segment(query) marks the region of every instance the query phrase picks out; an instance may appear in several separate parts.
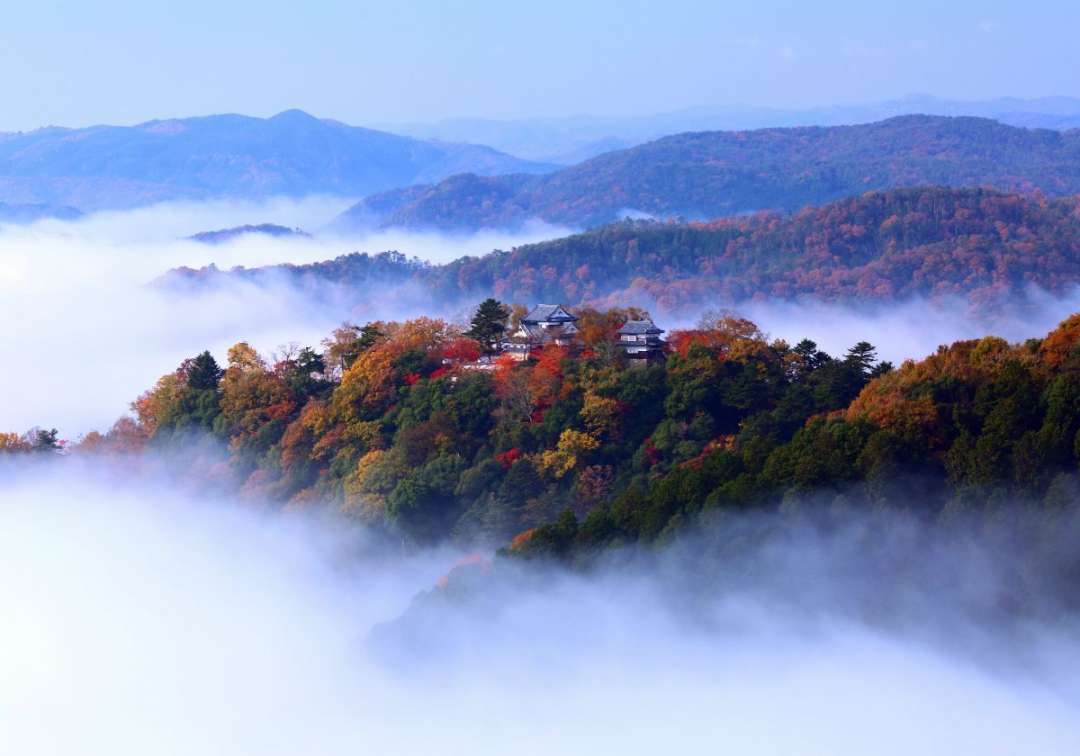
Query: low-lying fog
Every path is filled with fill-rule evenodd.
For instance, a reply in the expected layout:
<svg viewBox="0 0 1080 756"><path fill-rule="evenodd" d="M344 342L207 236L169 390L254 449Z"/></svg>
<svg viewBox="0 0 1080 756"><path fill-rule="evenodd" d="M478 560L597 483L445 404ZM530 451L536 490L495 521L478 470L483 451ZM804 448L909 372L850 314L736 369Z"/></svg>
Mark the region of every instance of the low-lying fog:
<svg viewBox="0 0 1080 756"><path fill-rule="evenodd" d="M0 607L0 752L12 754L216 755L333 754L882 754L1072 754L1080 744L1080 645L1075 616L1058 610L1056 599L1024 600L1039 611L1012 619L996 607L1012 589L996 566L1008 556L972 540L946 551L927 545L917 527L897 521L870 539L860 522L826 535L809 531L751 547L730 564L716 561L707 538L683 553L671 546L645 571L621 564L584 577L545 572L540 584L513 571L460 601L448 600L409 620L373 628L401 616L416 592L430 588L458 557L451 552L388 553L355 528L301 514L271 515L251 507L181 495L152 480L123 481L78 470L69 459L62 469L0 470ZM904 587L882 564L916 574Z"/></svg>
<svg viewBox="0 0 1080 756"><path fill-rule="evenodd" d="M341 200L312 199L263 203L174 203L123 212L103 212L72 222L49 220L29 226L0 226L0 318L4 358L0 364L0 429L21 432L35 425L60 428L63 437L72 439L92 429L104 430L126 410L130 402L183 359L209 347L223 362L228 347L243 339L266 353L291 342L314 346L344 319L402 318L417 314L379 291L317 300L288 286L265 288L241 283L195 295L181 295L145 285L173 267L215 264L220 268L321 261L354 251L394 251L436 262L565 234L565 230L535 225L518 234L483 233L459 236L396 232L349 235L335 230L328 224L349 203ZM221 245L206 245L185 239L198 232L267 221L315 233L314 239L249 235Z"/></svg>
<svg viewBox="0 0 1080 756"><path fill-rule="evenodd" d="M103 212L72 222L49 220L29 226L0 226L0 320L4 327L0 390L7 399L0 408L0 430L22 432L33 426L56 427L70 440L92 429L104 430L125 411L132 400L183 359L208 348L224 363L227 347L244 339L266 354L287 343L316 346L341 320L396 319L424 314L466 319L468 303L437 304L415 292L387 290L360 292L330 288L316 296L288 285L260 286L236 281L198 293L182 293L146 285L172 267L214 264L221 268L321 261L354 251L380 252L391 249L435 263L566 234L567 230L537 225L517 234L484 233L462 236L393 232L351 236L334 229L332 220L349 202L317 198L260 203L175 203L122 212ZM835 355L864 338L877 345L880 357L896 362L931 352L940 344L993 332L1015 341L1044 334L1065 316L1080 309L1080 294L1061 299L1033 293L1030 305L989 321L974 317L965 301L931 305L918 301L863 311L837 306L750 302L737 308L773 336L795 341L808 336ZM184 239L197 232L264 222L300 228L315 234L314 238L272 238L254 234L219 245L205 245ZM662 328L692 325L693 316L653 312ZM717 309L717 302L687 302L688 311Z"/></svg>
<svg viewBox="0 0 1080 756"><path fill-rule="evenodd" d="M1016 590L1000 561L1017 557L1000 543L968 541L961 549L929 550L918 530L898 520L868 539L859 522L826 536L809 532L759 543L730 563L710 556L711 540L671 547L649 566L615 564L587 577L545 571L541 581L507 568L459 601L438 601L396 619L463 555L449 551L407 552L381 544L352 524L181 493L167 480L114 476L68 457L50 466L0 467L0 753L25 754L472 754L534 753L951 754L1074 754L1080 747L1080 627L1047 581L1012 613ZM403 252L436 262L560 234L540 227L520 237L382 234L350 239L324 230L344 203L317 200L263 205L171 205L0 230L0 317L5 327L0 365L0 431L57 426L66 437L110 425L136 396L182 359L209 347L222 361L228 346L243 338L265 352L287 342L316 345L341 319L400 318L421 314L385 291L316 301L292 288L237 285L189 296L145 285L171 267L317 261L355 250ZM890 360L923 355L942 343L987 332L963 304L932 310L918 302L876 311L752 303L741 310L774 336L795 340L807 335L835 354L865 337ZM1013 340L1044 333L1080 302L1043 297L993 329ZM315 239L244 238L216 247L182 240L191 233L264 221L316 231ZM874 553L917 568L905 580L864 560Z"/></svg>

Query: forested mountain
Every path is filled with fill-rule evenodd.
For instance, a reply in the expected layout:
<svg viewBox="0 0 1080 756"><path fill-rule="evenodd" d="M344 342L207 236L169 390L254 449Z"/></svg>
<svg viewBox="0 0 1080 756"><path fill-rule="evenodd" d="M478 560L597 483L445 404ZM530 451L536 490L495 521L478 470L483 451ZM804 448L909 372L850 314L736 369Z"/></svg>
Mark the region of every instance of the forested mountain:
<svg viewBox="0 0 1080 756"><path fill-rule="evenodd" d="M135 417L122 419L106 434L90 434L75 450L84 455L180 450L185 480L293 506L328 506L414 542L510 543L511 553L575 557L608 547L663 538L709 513L788 510L808 496L835 508L876 507L901 509L920 517L953 517L965 511L1003 517L1005 502L1039 512L1038 531L1026 535L1039 541L1080 525L1076 474L1080 452L1080 315L1074 315L1045 337L1014 345L993 337L953 344L898 368L877 361L872 344L857 342L843 355L829 356L808 339L796 344L768 340L753 323L730 315L705 319L695 328L671 333L666 360L648 367L630 367L613 334L630 312L580 310L578 350L548 345L524 363L504 356L491 363L477 362L486 344L472 339L482 312L500 312L499 307L480 308L469 332L432 318L337 329L321 349L296 349L269 361L243 342L232 347L223 369L208 351L185 361L134 402ZM55 450L56 432L40 431L31 437L0 433L0 455Z"/></svg>
<svg viewBox="0 0 1080 756"><path fill-rule="evenodd" d="M126 207L166 200L225 197L250 199L276 195L299 196L314 194L357 196L419 182L435 181L460 172L491 174L548 170L548 166L522 161L484 146L420 140L319 119L294 109L266 119L229 115L154 121L130 127L100 126L78 129L52 127L24 133L0 133L0 202L72 205L84 211Z"/></svg>
<svg viewBox="0 0 1080 756"><path fill-rule="evenodd" d="M593 227L636 212L663 217L711 218L768 209L792 211L873 190L926 185L991 187L1008 191L1039 191L1052 196L1080 192L1080 132L1016 128L986 119L963 117L905 116L865 125L677 134L629 149L605 154L548 175L487 177L455 176L440 183L391 191L365 199L346 213L343 219L415 228L460 229L511 227L532 219L576 227Z"/></svg>
<svg viewBox="0 0 1080 756"><path fill-rule="evenodd" d="M435 266L393 255L350 254L324 263L224 272L214 269L173 271L165 280L201 286L227 276L257 280L280 276L309 287L332 283L355 288L359 298L369 283L412 282L431 292L432 301L454 303L490 295L514 302L557 301L569 303L643 303L666 312L707 303L730 305L754 298L889 302L917 296L961 296L984 304L1019 294L1032 285L1058 294L1080 284L1080 202L1075 198L1050 199L978 189L919 188L875 192L787 215L764 213L703 223L621 222L584 233Z"/></svg>

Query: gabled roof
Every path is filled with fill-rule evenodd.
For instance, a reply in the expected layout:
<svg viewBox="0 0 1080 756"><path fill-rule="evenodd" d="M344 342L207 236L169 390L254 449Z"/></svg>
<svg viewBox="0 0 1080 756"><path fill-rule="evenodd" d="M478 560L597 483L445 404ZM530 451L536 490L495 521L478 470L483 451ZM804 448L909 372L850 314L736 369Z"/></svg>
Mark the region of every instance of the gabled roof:
<svg viewBox="0 0 1080 756"><path fill-rule="evenodd" d="M575 335L579 332L573 322L561 323L561 327L543 328L538 325L523 320L520 324L518 330L511 336L511 340L526 341L533 343L543 343Z"/></svg>
<svg viewBox="0 0 1080 756"><path fill-rule="evenodd" d="M618 334L621 335L661 334L665 331L657 327L652 320L629 320L619 329Z"/></svg>
<svg viewBox="0 0 1080 756"><path fill-rule="evenodd" d="M543 330L523 321L522 321L517 332L513 335L517 338L528 340L538 340L543 338Z"/></svg>
<svg viewBox="0 0 1080 756"><path fill-rule="evenodd" d="M521 319L523 323L576 321L578 318L567 311L564 306L557 304L538 304L525 316Z"/></svg>

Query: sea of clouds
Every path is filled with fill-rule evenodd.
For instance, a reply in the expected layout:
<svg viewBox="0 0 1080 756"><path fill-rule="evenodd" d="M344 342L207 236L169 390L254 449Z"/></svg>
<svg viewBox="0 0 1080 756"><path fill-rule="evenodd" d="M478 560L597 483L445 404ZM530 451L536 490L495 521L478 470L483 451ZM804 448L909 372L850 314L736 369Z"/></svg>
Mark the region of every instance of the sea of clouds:
<svg viewBox="0 0 1080 756"><path fill-rule="evenodd" d="M401 551L347 522L305 513L275 514L252 505L182 494L154 479L118 478L68 462L43 468L0 468L0 607L0 752L24 754L231 754L688 754L965 754L1074 754L1080 737L1080 639L1076 614L1062 606L1052 577L1034 579L1016 612L998 606L1015 591L992 538L937 549L919 526L902 521L789 531L781 538L760 537L727 556L706 533L649 555L573 575L550 567L498 567L453 597L443 588L409 609L461 556L451 550ZM717 533L758 525L726 522Z"/></svg>
<svg viewBox="0 0 1080 756"><path fill-rule="evenodd" d="M128 409L129 403L182 360L208 348L223 363L229 346L244 339L267 355L288 344L317 346L344 319L355 322L437 315L465 322L470 303L387 285L367 292L338 286L303 288L284 278L264 277L257 283L232 277L203 289L177 289L151 284L171 268L215 265L220 269L322 261L355 251L395 251L435 263L564 235L568 230L537 224L516 233L484 232L462 235L400 231L344 232L334 221L348 200L311 198L260 202L169 203L134 210L101 212L73 221L46 220L27 226L0 226L0 321L4 326L0 395L10 398L0 408L0 430L21 432L36 426L57 427L69 441L91 430L103 430ZM878 347L879 357L896 362L929 354L939 345L992 333L1016 341L1042 335L1080 307L1080 292L1061 297L1031 290L1022 304L999 311L976 310L967 301L911 301L860 309L838 304L750 301L733 308L756 322L771 336L794 343L807 336L835 355L859 341L866 339ZM241 236L225 244L206 245L185 238L197 232L267 222L311 231L312 237ZM659 325L668 329L694 325L694 312L730 308L730 303L702 301L688 303L677 316L655 311ZM647 307L650 302L624 302Z"/></svg>
<svg viewBox="0 0 1080 756"><path fill-rule="evenodd" d="M382 252L391 249L435 263L559 235L560 231L537 225L514 235L489 232L460 236L399 232L346 233L334 228L333 220L348 201L318 198L299 201L279 200L263 203L171 203L122 212L101 212L72 222L49 220L26 226L0 226L0 321L3 325L4 364L0 370L0 429L21 432L33 426L56 427L70 440L93 429L103 430L128 409L129 403L182 360L209 348L223 364L228 347L244 339L266 354L289 343L315 346L345 319L401 318L422 314L385 291L352 291L317 297L286 284L267 286L235 281L200 292L177 292L149 284L173 267L216 265L221 268L321 261L354 251ZM268 222L311 231L313 238L248 235L222 245L205 245L185 238L202 231Z"/></svg>
<svg viewBox="0 0 1080 756"><path fill-rule="evenodd" d="M798 531L778 540L750 528L738 554L727 554L710 538L668 545L648 559L602 565L588 574L501 567L453 600L437 590L428 601L412 604L463 556L452 549L411 550L328 515L285 513L194 492L170 477L136 476L68 456L46 464L0 465L0 753L221 754L457 753L1070 754L1080 749L1080 643L1071 583L1056 583L1054 565L1020 562L1013 544L979 536L934 547L919 527L902 520L870 526L858 518L833 532ZM5 326L0 374L0 431L57 426L67 438L111 424L137 395L185 358L209 347L222 362L228 346L243 338L265 352L290 342L315 345L341 320L427 315L383 292L318 299L288 286L231 285L188 294L146 285L170 268L311 262L352 251L392 249L437 262L562 233L538 227L521 236L341 235L329 223L345 203L310 200L256 204L178 204L0 229L0 320ZM794 341L808 335L834 354L865 338L894 362L988 330L962 302L931 309L916 302L869 312L833 306L751 303L741 309L772 335ZM994 330L1013 340L1041 334L1080 305L1076 299L1036 296L1031 307L1001 318ZM314 239L250 237L214 247L183 240L198 231L269 221L316 232ZM747 526L727 521L718 533ZM1016 574L1032 578L1018 591Z"/></svg>

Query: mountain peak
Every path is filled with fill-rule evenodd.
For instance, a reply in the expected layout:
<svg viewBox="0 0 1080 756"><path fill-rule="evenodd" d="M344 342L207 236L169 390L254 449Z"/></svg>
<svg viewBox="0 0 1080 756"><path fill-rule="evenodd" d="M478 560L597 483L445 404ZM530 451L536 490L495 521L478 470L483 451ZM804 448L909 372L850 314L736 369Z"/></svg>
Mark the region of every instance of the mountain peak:
<svg viewBox="0 0 1080 756"><path fill-rule="evenodd" d="M274 121L305 122L318 122L321 120L300 109L293 108L285 110L271 117L269 120Z"/></svg>
<svg viewBox="0 0 1080 756"><path fill-rule="evenodd" d="M0 138L0 176L21 176L19 182L0 185L0 203L68 205L87 211L127 207L178 199L197 200L222 197L256 199L275 195L300 196L311 194L357 197L408 185L438 181L458 173L505 174L544 168L515 158L471 145L437 144L324 120L298 109L288 109L269 118L221 114L150 121L134 126L98 126L81 129L53 129Z"/></svg>

